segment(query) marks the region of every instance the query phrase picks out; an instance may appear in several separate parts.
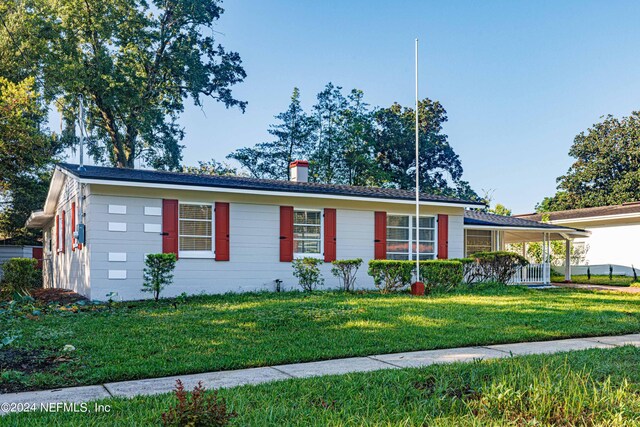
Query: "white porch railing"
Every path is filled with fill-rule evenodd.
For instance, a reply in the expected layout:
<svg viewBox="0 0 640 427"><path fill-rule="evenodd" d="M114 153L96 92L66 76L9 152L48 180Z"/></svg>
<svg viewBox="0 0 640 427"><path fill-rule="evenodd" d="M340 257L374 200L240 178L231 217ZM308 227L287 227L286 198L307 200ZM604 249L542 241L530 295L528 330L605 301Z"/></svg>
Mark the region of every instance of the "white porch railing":
<svg viewBox="0 0 640 427"><path fill-rule="evenodd" d="M524 266L519 266L509 281L509 284L550 284L551 280L550 279L551 268L549 263L541 263L539 264L531 264Z"/></svg>

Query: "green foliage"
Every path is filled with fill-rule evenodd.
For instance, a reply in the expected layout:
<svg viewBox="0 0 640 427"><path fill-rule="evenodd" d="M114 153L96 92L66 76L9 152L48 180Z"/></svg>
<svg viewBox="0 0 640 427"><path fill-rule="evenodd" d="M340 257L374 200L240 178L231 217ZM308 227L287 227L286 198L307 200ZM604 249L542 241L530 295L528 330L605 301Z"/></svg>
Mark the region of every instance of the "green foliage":
<svg viewBox="0 0 640 427"><path fill-rule="evenodd" d="M11 258L1 265L3 273L1 288L2 293L8 295L17 295L21 296L28 295L31 289L42 285L42 272L37 267L37 260L30 258Z"/></svg>
<svg viewBox="0 0 640 427"><path fill-rule="evenodd" d="M339 279L342 289L348 292L354 290L355 286L357 272L364 261L360 258L355 259L339 260L332 261L332 267L331 271L333 275Z"/></svg>
<svg viewBox="0 0 640 427"><path fill-rule="evenodd" d="M387 293L399 290L405 288L410 285L415 268L415 263L410 261L394 260L370 260L368 266L368 274L373 277L375 285L382 293Z"/></svg>
<svg viewBox="0 0 640 427"><path fill-rule="evenodd" d="M414 147L415 121L414 110L395 104L388 108L371 108L364 100L364 93L360 90L354 89L345 95L341 87L329 82L319 94L310 114L305 113L300 104L299 91L295 88L289 109L275 117L281 122L268 130L275 139L249 148L241 148L228 156L239 161L251 175L260 178L289 179L289 162L298 159L308 159L310 163L310 181L316 182L368 186L383 186L413 189L415 185L415 154ZM445 109L437 102L426 99L420 102L420 147L421 184L424 191L478 200L478 196L462 178L462 167L459 158L450 145L447 136L442 133L442 125L447 119Z"/></svg>
<svg viewBox="0 0 640 427"><path fill-rule="evenodd" d="M241 148L231 153L228 157L236 160L253 176L259 178L288 180L290 176L290 170L289 166L292 161L300 159L309 159L309 154L312 150L313 142L312 138L315 127L315 119L305 113L300 103L300 94L298 88L294 88L290 104L287 110L274 117L281 123L269 126L268 133L274 137L273 141L261 143L252 148Z"/></svg>
<svg viewBox="0 0 640 427"><path fill-rule="evenodd" d="M239 55L225 50L214 38L214 28L223 11L218 0L176 0L147 2L142 0L107 0L98 2L78 0L13 0L14 4L8 13L16 43L27 57L18 63L22 72L32 76L38 75L44 99L48 103L54 100L66 123L65 135L73 139L73 123L78 111L78 95L82 95L87 105L87 123L91 137L87 141L88 152L97 162L106 162L122 167L134 167L134 160L140 159L153 168L177 169L180 160L184 131L178 122L179 114L183 111L185 99L190 98L200 107L205 96L221 102L228 107L237 106L244 110L246 103L232 97L231 87L246 78Z"/></svg>
<svg viewBox="0 0 640 427"><path fill-rule="evenodd" d="M467 283L495 282L499 283L506 284L515 272L518 266L525 266L529 264L526 258L513 252L505 251L493 251L489 252L479 252L472 255L474 262L472 263L467 260L463 261L465 270L464 277Z"/></svg>
<svg viewBox="0 0 640 427"><path fill-rule="evenodd" d="M142 291L153 293L154 299L158 301L160 293L164 288L172 283L173 279L173 272L176 262L176 256L172 253L160 253L156 254L148 254L145 259L144 280Z"/></svg>
<svg viewBox="0 0 640 427"><path fill-rule="evenodd" d="M293 274L298 280L299 284L304 291L311 292L324 284L324 280L322 277L319 266L324 263L321 259L310 257L303 257L305 258L296 259L292 262Z"/></svg>
<svg viewBox="0 0 640 427"><path fill-rule="evenodd" d="M238 172L236 168L226 163L217 162L213 159L209 161L198 161L198 166L182 166L182 172L192 174L198 175L221 176L237 176Z"/></svg>
<svg viewBox="0 0 640 427"><path fill-rule="evenodd" d="M511 216L512 214L512 210L499 203L492 208L488 209L488 212L491 213L498 215L505 216Z"/></svg>
<svg viewBox="0 0 640 427"><path fill-rule="evenodd" d="M545 198L536 208L541 212L611 205L640 200L640 112L636 111L629 116L619 119L610 115L605 117L603 121L595 124L585 132L581 132L575 138L568 154L576 160L566 174L558 178L558 192L552 197Z"/></svg>
<svg viewBox="0 0 640 427"><path fill-rule="evenodd" d="M456 260L427 260L420 262L420 273L422 280L425 284L425 289L428 293L433 289L438 289L448 291L462 283L463 279L463 263Z"/></svg>
<svg viewBox="0 0 640 427"><path fill-rule="evenodd" d="M220 427L228 425L231 419L237 417L237 413L233 411L228 411L225 400L218 398L218 394L216 390L211 394L207 394L201 380L195 387L189 396L184 387L182 381L177 379L174 395L178 402L167 412L162 414L162 425L166 427Z"/></svg>

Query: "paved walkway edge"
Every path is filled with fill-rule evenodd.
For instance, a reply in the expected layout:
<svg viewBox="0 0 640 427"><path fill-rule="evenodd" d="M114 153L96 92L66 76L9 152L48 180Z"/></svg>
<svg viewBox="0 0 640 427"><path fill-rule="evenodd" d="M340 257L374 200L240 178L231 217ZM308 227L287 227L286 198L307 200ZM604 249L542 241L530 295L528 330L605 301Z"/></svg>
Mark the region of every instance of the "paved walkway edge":
<svg viewBox="0 0 640 427"><path fill-rule="evenodd" d="M326 375L331 375L425 366L441 363L466 362L481 359L493 359L532 354L548 354L567 351L595 348L612 348L625 345L632 345L640 347L640 333L631 335L578 338L549 341L529 342L410 352L338 359L227 371L223 371L109 383L98 385L6 394L0 394L0 408L4 404L48 404L61 402L82 403L112 397L129 397L167 393L173 391L177 379L181 379L188 389L192 388L200 381L209 389L225 388L297 378L305 378ZM0 409L0 416L7 413Z"/></svg>

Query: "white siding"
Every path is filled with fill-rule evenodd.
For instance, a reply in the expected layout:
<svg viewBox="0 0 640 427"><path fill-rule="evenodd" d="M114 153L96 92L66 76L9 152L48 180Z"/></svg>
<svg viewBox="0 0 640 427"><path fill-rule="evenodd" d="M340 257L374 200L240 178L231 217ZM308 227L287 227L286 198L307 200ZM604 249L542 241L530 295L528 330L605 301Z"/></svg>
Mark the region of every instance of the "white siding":
<svg viewBox="0 0 640 427"><path fill-rule="evenodd" d="M449 215L449 226L448 231L449 235L448 240L448 258L452 259L455 258L464 258L464 219L463 215Z"/></svg>
<svg viewBox="0 0 640 427"><path fill-rule="evenodd" d="M606 227L599 227L587 228L592 233L590 237L585 239L576 239L576 241L582 241L590 247L587 253L587 264L616 264L630 267L633 264L636 268L640 267L640 253L637 249L640 241L640 224L632 224L630 225L614 225Z"/></svg>

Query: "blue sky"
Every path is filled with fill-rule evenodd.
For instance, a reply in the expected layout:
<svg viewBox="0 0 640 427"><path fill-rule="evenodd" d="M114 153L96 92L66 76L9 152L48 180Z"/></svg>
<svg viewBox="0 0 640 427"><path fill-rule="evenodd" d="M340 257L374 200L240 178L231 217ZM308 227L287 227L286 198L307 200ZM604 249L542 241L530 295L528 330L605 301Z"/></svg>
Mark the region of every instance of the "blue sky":
<svg viewBox="0 0 640 427"><path fill-rule="evenodd" d="M567 153L575 135L607 114L624 117L640 107L640 20L640 1L540 1L360 1L286 1L225 1L226 12L217 25L219 41L227 48L240 52L248 78L234 89L236 96L250 102L245 115L236 109L228 110L210 100L202 108L188 107L181 121L186 130L184 164L215 158L221 161L232 150L268 139L267 128L275 115L286 108L293 86L300 87L303 104L309 108L324 85L330 81L347 89L360 88L371 105L387 106L396 101L406 105L413 104L413 42L417 36L421 44L421 96L439 100L448 112L449 120L444 130L463 163L464 175L476 191L495 189L494 199L519 213L531 211L537 201L555 192L555 178L564 173L572 162Z"/></svg>

